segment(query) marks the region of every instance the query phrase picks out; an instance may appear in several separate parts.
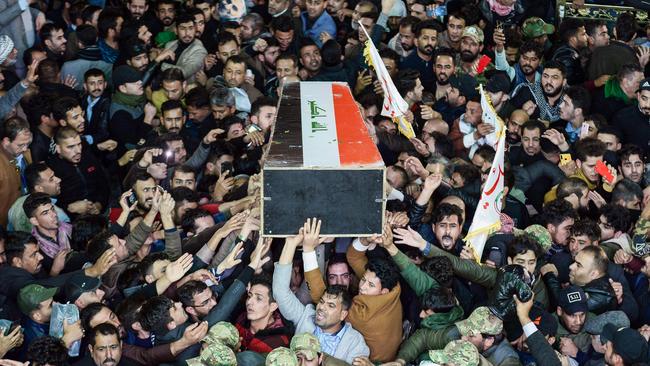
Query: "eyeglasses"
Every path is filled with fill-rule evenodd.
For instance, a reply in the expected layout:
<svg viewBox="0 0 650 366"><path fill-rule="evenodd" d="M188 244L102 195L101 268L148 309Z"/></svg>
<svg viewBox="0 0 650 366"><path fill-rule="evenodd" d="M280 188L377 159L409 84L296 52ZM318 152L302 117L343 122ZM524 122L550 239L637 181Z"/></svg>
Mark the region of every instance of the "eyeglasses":
<svg viewBox="0 0 650 366"><path fill-rule="evenodd" d="M207 306L210 302L211 300L215 300L216 302L216 295L213 293L211 296L199 304L196 304L192 305L193 307L198 308Z"/></svg>

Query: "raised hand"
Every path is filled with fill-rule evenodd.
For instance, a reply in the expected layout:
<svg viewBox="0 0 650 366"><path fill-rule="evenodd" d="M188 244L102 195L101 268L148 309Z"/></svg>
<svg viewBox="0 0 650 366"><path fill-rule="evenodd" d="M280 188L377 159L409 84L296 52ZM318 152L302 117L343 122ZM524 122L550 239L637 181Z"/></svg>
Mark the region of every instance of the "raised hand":
<svg viewBox="0 0 650 366"><path fill-rule="evenodd" d="M399 228L394 229L394 238L398 240L395 241L396 244L402 244L406 245L423 250L426 246L426 242L419 233L414 230L410 227L405 228L407 229Z"/></svg>
<svg viewBox="0 0 650 366"><path fill-rule="evenodd" d="M314 251L319 244L319 237L322 221L315 218L311 219L308 219L303 226L304 239L303 240L303 250L306 252L310 252Z"/></svg>
<svg viewBox="0 0 650 366"><path fill-rule="evenodd" d="M170 193L166 192L161 195L161 199L159 209L161 216L164 216L171 217L173 214L175 206L175 202L173 198Z"/></svg>
<svg viewBox="0 0 650 366"><path fill-rule="evenodd" d="M123 193L122 194L119 201L120 206L122 210L126 212L130 212L134 210L137 205L137 199L133 204L129 204L129 197L133 194L133 190L129 189Z"/></svg>
<svg viewBox="0 0 650 366"><path fill-rule="evenodd" d="M192 268L193 262L193 254L185 253L175 261L171 263L166 267L165 272L165 277L171 284L179 280Z"/></svg>
<svg viewBox="0 0 650 366"><path fill-rule="evenodd" d="M227 270L232 268L239 264L242 260L238 258L243 252L243 242L239 242L237 245L235 245L231 251L221 263L217 267L217 273L221 274Z"/></svg>
<svg viewBox="0 0 650 366"><path fill-rule="evenodd" d="M20 326L16 326L12 331L5 335L5 329L0 327L0 358L7 354L11 349L19 347L22 345L24 339L22 330Z"/></svg>
<svg viewBox="0 0 650 366"><path fill-rule="evenodd" d="M88 268L86 274L90 277L100 277L107 273L112 266L118 262L118 259L116 255L115 249L111 247L104 252L96 262L95 264Z"/></svg>

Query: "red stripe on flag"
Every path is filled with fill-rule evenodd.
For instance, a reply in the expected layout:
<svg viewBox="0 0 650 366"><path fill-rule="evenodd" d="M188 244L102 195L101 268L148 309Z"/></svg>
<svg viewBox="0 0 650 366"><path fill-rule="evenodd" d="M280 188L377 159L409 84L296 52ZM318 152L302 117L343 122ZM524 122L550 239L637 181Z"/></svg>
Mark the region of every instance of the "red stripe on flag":
<svg viewBox="0 0 650 366"><path fill-rule="evenodd" d="M381 164L382 160L380 155L375 145L369 135L356 104L347 85L338 83L332 83L332 92L333 96L336 122L337 137L339 145L340 166L351 165L370 165Z"/></svg>

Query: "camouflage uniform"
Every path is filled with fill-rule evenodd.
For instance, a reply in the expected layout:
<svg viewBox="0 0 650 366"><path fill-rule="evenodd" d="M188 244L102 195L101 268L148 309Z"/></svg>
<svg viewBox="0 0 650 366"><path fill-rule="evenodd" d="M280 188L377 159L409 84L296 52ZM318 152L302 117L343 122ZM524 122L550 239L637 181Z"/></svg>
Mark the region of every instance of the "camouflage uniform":
<svg viewBox="0 0 650 366"><path fill-rule="evenodd" d="M207 345L201 352L200 356L187 360L188 366L237 366L236 356L232 349L220 342L215 342Z"/></svg>
<svg viewBox="0 0 650 366"><path fill-rule="evenodd" d="M302 333L300 334L296 334L292 339L290 345L291 350L297 354L295 355L301 354L309 361L319 357L320 354L322 357L320 364L322 366L340 366L349 365L349 364L332 356L322 352L318 338L310 333Z"/></svg>
<svg viewBox="0 0 650 366"><path fill-rule="evenodd" d="M268 354L266 359L265 366L299 366L298 360L294 352L289 349L285 347L278 347Z"/></svg>
<svg viewBox="0 0 650 366"><path fill-rule="evenodd" d="M203 338L203 342L210 344L217 342L219 342L234 350L236 349L239 342L239 334L235 326L228 322L220 321L211 327L207 335Z"/></svg>
<svg viewBox="0 0 650 366"><path fill-rule="evenodd" d="M451 342L442 350L435 350L429 351L429 356L432 361L440 365L469 366L479 366L479 352L473 344L464 340L457 340L452 342Z"/></svg>

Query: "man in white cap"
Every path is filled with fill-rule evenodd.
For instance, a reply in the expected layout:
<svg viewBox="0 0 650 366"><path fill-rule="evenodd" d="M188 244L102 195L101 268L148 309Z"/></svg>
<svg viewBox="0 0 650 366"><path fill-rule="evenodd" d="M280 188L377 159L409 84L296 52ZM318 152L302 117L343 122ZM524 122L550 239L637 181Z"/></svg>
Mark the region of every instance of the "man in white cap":
<svg viewBox="0 0 650 366"><path fill-rule="evenodd" d="M31 85L37 80L36 70L39 62L35 60L29 67L26 78L13 87L2 97L0 97L0 119L5 119L18 103L25 93L30 85ZM0 38L0 69L11 66L16 64L18 54L18 50L15 48L14 43L10 37L3 34ZM4 77L2 73L0 73L0 86L4 81Z"/></svg>
<svg viewBox="0 0 650 366"><path fill-rule="evenodd" d="M36 32L45 22L45 18L44 14L35 8L30 7L29 5L36 2L35 0L0 0L0 17L3 21L0 27L0 35L4 35L11 36L18 52L17 56L16 69L17 74L21 77L27 73L25 69L27 65L23 65L22 59L22 55L24 51L35 44Z"/></svg>

